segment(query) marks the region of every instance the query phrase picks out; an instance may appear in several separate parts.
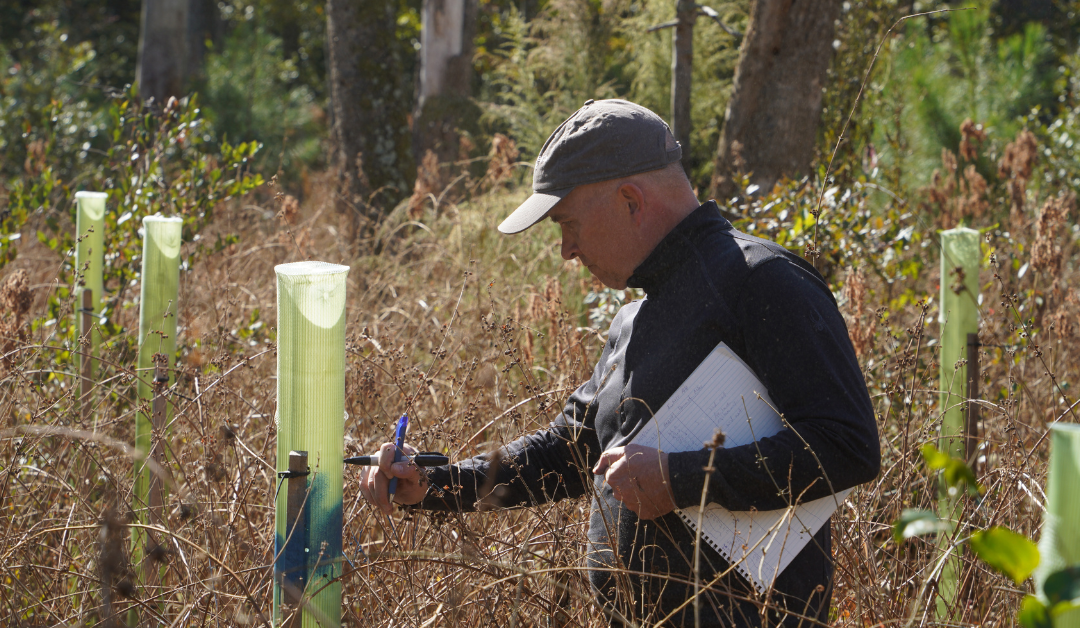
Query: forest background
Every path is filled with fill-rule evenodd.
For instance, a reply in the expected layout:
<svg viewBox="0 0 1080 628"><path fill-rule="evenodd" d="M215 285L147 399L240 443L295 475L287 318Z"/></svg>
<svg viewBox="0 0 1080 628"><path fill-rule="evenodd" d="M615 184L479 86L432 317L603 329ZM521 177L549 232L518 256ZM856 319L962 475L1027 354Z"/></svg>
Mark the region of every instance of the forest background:
<svg viewBox="0 0 1080 628"><path fill-rule="evenodd" d="M268 611L273 540L275 264L313 258L349 265L346 449L365 454L383 440L409 391L426 390L413 409L424 448L464 456L491 449L550 421L560 399L588 376L617 306L640 295L603 288L578 264L559 259L556 228L544 224L523 237L503 238L493 227L530 192L531 162L551 129L589 98L624 97L671 116L672 30L649 30L676 16L676 3L656 0L479 0L464 108L454 114L452 153L419 151L420 1L372 2L386 20L369 80L382 81L385 99L358 127L382 143L355 162L342 158L331 92L327 6L317 1L193 1L189 70L181 99L144 102L132 86L137 70L141 3L133 0L22 0L0 4L0 511L0 607L10 626L99 625L107 598L167 625L257 625ZM916 0L850 0L838 4L810 167L763 190L744 166L731 171L733 192L718 199L741 230L777 241L812 260L834 289L873 396L885 459L881 478L856 490L833 519L838 578L830 617L838 624L866 626L935 621L942 548L960 544L975 530L1001 526L1037 540L1044 506L1048 424L1075 420L1079 316L1075 190L1080 184L1080 4L1063 0L940 5ZM485 512L444 520L421 514L399 515L406 544L358 499L346 476L346 622L356 626L416 624L602 625L581 572L586 504L571 502L507 513ZM169 529L190 551L164 557L167 575L156 590L141 587L123 544L109 545L130 520L132 459L118 443L132 443L141 217L159 212L184 217L180 319L168 466L185 488L169 494ZM921 447L936 442L940 417L937 349L940 287L964 279L939 264L938 230L964 224L984 237L979 297L983 414L975 472L980 489L963 495L956 528L934 535L894 535L903 513L937 511L936 475ZM694 31L688 170L703 199L715 188L716 157L752 3L734 0L712 5L721 23L700 19ZM89 423L75 409L77 338L74 197L77 189L109 192L103 364ZM961 592L944 611L953 625L1013 625L1031 581L1002 574L961 547ZM34 434L27 426L67 430Z"/></svg>

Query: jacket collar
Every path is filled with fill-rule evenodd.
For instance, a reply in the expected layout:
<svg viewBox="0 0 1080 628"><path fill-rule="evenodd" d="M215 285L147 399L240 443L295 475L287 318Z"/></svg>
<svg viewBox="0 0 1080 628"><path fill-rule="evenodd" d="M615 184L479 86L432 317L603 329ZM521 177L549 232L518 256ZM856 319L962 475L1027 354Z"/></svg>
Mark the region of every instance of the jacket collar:
<svg viewBox="0 0 1080 628"><path fill-rule="evenodd" d="M710 200L698 207L664 237L649 255L635 270L627 282L628 287L644 289L647 294L663 285L692 253L692 243L695 234L707 229L723 231L732 228L731 223L721 215L715 201Z"/></svg>

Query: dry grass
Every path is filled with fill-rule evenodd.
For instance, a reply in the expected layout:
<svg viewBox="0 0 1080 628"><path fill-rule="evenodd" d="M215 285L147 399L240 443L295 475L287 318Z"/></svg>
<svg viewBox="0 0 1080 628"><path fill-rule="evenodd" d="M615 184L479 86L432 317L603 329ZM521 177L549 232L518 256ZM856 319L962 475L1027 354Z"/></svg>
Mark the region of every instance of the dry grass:
<svg viewBox="0 0 1080 628"><path fill-rule="evenodd" d="M0 613L10 626L109 626L104 605L170 626L260 625L270 610L274 491L274 264L310 258L349 264L345 451L369 453L386 437L408 394L419 388L412 437L423 449L444 449L456 459L489 449L549 422L564 396L588 376L606 330L587 329L582 298L595 285L582 267L561 262L550 225L526 237L502 238L493 226L528 190L512 188L433 208L431 198L391 216L364 249L382 253L349 261L335 230L325 182L316 182L302 206L286 198L225 208L202 237L239 233L239 243L193 259L181 280L180 347L166 467L175 480L166 503L172 549L162 557L165 575L159 588L140 588L127 558L131 498L134 377L130 338L122 337L105 349L90 422L82 422L74 407L76 383L69 342L42 321L47 296L56 289L61 261L26 233L17 263L4 269L7 282L26 281L6 298L31 305L21 320L5 309L0 344L7 343L0 372L0 502L5 520L0 538ZM511 512L400 515L395 534L359 497L353 470L346 471L344 620L350 626L605 626L593 605L582 567L588 503L579 500ZM936 541L917 539L896 545L889 526L904 508L934 508L938 496L917 449L935 438L938 415L934 308L925 302L889 309L891 289L872 274L852 274L843 304L877 409L885 462L878 481L858 488L833 519L837 574L834 617L838 625L869 626L930 622L934 589L931 572L940 554ZM980 502L965 497L961 537L974 526L1002 525L1035 537L1041 522L1048 422L1074 419L1059 384L1075 380L1075 278L1071 235L1047 234L1065 219L1054 214L1008 239L990 238L997 266L984 272L983 304L984 411L979 475L988 492ZM962 596L953 616L957 625L1012 625L1022 590L963 553ZM1057 239L1040 249L1065 262L1018 278L1010 262L1025 259L1035 236ZM131 290L113 285L114 294L125 293L112 316L130 334L139 324ZM936 273L927 271L912 287L920 296L936 295Z"/></svg>

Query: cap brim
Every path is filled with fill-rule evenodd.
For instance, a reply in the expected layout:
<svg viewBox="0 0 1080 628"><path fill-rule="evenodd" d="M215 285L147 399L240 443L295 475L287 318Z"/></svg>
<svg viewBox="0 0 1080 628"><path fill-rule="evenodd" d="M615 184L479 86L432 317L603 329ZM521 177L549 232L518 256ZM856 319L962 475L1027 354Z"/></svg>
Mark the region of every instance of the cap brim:
<svg viewBox="0 0 1080 628"><path fill-rule="evenodd" d="M565 189L540 192L535 192L498 226L498 230L505 234L511 234L518 233L527 229L543 219L548 212L560 201L568 195L575 188L571 187Z"/></svg>

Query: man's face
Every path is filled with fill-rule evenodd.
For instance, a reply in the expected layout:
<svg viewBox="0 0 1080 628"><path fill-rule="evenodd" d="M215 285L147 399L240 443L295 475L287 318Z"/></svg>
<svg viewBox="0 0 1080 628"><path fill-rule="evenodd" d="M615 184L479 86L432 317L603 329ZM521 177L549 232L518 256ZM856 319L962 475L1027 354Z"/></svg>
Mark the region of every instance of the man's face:
<svg viewBox="0 0 1080 628"><path fill-rule="evenodd" d="M624 289L628 279L643 257L638 216L632 211L630 201L621 197L618 182L609 181L577 187L548 213L549 218L560 225L562 236L561 255L566 260L577 258L603 283L610 288Z"/></svg>

